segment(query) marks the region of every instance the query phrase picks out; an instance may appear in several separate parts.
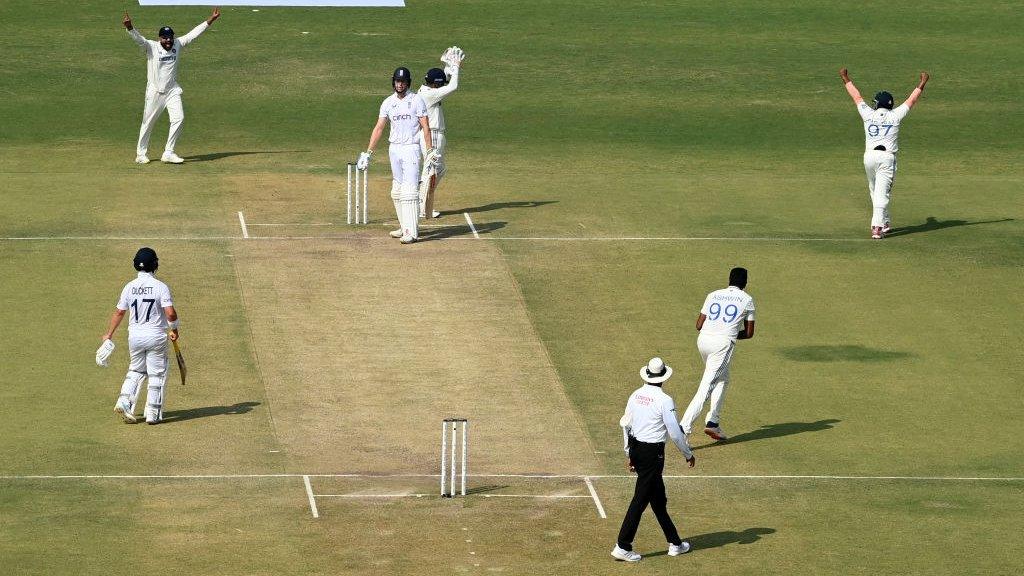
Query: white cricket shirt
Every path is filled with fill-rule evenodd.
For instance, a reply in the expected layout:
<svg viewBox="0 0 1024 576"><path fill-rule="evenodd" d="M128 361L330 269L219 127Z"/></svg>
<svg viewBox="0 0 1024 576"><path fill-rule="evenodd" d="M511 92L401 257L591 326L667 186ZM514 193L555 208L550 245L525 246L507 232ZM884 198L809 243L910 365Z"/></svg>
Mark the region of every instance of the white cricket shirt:
<svg viewBox="0 0 1024 576"><path fill-rule="evenodd" d="M746 320L754 321L755 304L753 298L740 288L733 286L711 292L706 298L700 312L707 317L700 331L700 335L712 335L728 337L735 340L740 331L745 328Z"/></svg>
<svg viewBox="0 0 1024 576"><path fill-rule="evenodd" d="M173 306L172 296L168 286L160 280L156 279L152 273L139 272L137 278L125 285L117 305L118 310L126 310L129 321L128 328L129 334L138 333L159 333L167 331L168 323L163 308Z"/></svg>
<svg viewBox="0 0 1024 576"><path fill-rule="evenodd" d="M384 100L380 108L379 117L387 117L390 122L390 128L389 143L398 145L417 144L417 133L420 127L419 122L420 118L427 116L426 105L421 97L411 91L403 98L399 98L398 94L394 93Z"/></svg>
<svg viewBox="0 0 1024 576"><path fill-rule="evenodd" d="M909 106L905 103L892 110L882 108L874 109L862 100L857 105L858 111L864 122L866 141L866 151L874 150L878 146L884 146L886 151L895 153L898 149L898 135L900 123L910 110Z"/></svg>
<svg viewBox="0 0 1024 576"><path fill-rule="evenodd" d="M444 113L441 104L444 99L458 88L459 68L452 68L451 77L449 83L444 86L436 88L426 85L422 85L417 93L424 101L427 107L427 112L429 125L432 130L444 131L446 127Z"/></svg>
<svg viewBox="0 0 1024 576"><path fill-rule="evenodd" d="M147 91L155 91L159 93L166 93L176 88L180 90L177 80L177 64L182 52L182 48L192 41L208 28L208 22L204 21L182 37L181 36L174 39L171 50L165 50L158 41L147 40L135 28L127 31L134 41L143 48L147 58Z"/></svg>
<svg viewBox="0 0 1024 576"><path fill-rule="evenodd" d="M633 392L628 399L624 415L621 421L625 431L639 441L647 443L658 443L666 441L666 435L670 437L685 458L691 459L692 451L679 425L673 399L658 386L646 384Z"/></svg>

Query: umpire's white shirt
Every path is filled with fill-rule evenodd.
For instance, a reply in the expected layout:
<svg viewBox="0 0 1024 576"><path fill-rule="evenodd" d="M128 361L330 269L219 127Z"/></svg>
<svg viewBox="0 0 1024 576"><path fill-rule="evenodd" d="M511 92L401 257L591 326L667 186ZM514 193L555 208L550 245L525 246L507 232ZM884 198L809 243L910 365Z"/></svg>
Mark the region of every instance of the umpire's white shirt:
<svg viewBox="0 0 1024 576"><path fill-rule="evenodd" d="M755 307L753 298L739 287L731 286L724 289L717 290L708 294L700 312L705 315L706 319L700 331L700 336L721 336L735 340L738 334L745 326L745 320L755 321L754 315Z"/></svg>
<svg viewBox="0 0 1024 576"><path fill-rule="evenodd" d="M389 143L399 145L418 145L417 134L420 127L419 119L427 115L426 106L422 98L413 92L407 92L404 98L400 98L396 92L384 100L380 108L379 117L390 119L390 128Z"/></svg>
<svg viewBox="0 0 1024 576"><path fill-rule="evenodd" d="M173 303L169 287L150 273L140 271L137 278L126 285L117 304L117 309L126 311L129 318L128 328L129 336L161 334L167 332L168 324L164 311L164 307L172 307Z"/></svg>
<svg viewBox="0 0 1024 576"><path fill-rule="evenodd" d="M910 109L905 102L891 111L885 108L873 109L862 100L857 105L857 109L864 123L866 142L866 151L873 151L879 146L884 146L886 152L895 153L898 149L898 134L901 121L908 113Z"/></svg>
<svg viewBox="0 0 1024 576"><path fill-rule="evenodd" d="M176 37L170 51L164 49L158 41L147 40L134 28L128 31L133 40L144 49L147 59L147 92L154 91L161 94L166 94L173 90L182 91L177 81L177 65L183 48L207 29L209 25L205 20L184 36Z"/></svg>
<svg viewBox="0 0 1024 576"><path fill-rule="evenodd" d="M691 459L692 451L679 425L673 399L663 391L660 386L646 384L633 392L629 397L623 418L620 422L627 434L644 443L660 443L666 441L666 435L671 438L685 458ZM628 444L625 449L628 453Z"/></svg>

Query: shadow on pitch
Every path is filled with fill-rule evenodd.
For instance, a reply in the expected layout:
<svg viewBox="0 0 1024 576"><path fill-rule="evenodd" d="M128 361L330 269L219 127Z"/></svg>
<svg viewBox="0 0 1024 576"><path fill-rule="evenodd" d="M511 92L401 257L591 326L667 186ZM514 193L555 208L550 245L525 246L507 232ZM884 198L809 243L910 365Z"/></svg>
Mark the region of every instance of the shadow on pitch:
<svg viewBox="0 0 1024 576"><path fill-rule="evenodd" d="M997 220L979 221L974 222L965 220L938 220L936 217L928 216L923 224L912 226L894 228L885 236L889 237L913 234L917 233L934 231L948 228L973 225L996 223L1013 221L1013 218L1006 218Z"/></svg>
<svg viewBox="0 0 1024 576"><path fill-rule="evenodd" d="M260 402L242 402L227 406L211 406L180 410L168 411L164 413L163 423L177 422L200 418L225 415L232 415L250 413L255 406L259 406Z"/></svg>
<svg viewBox="0 0 1024 576"><path fill-rule="evenodd" d="M514 201L506 202L492 203L485 205L474 207L469 207L444 211L440 212L442 216L447 215L456 215L464 213L470 213L470 214L510 208L533 208L555 203L559 201Z"/></svg>
<svg viewBox="0 0 1024 576"><path fill-rule="evenodd" d="M800 362L839 362L843 361L862 362L883 362L906 358L913 355L909 353L898 351L884 350L857 345L807 345L779 349L779 354L789 360Z"/></svg>
<svg viewBox="0 0 1024 576"><path fill-rule="evenodd" d="M245 151L223 152L186 156L183 157L185 161L196 162L213 161L235 156L256 155L310 152L310 150L285 150L281 151Z"/></svg>
<svg viewBox="0 0 1024 576"><path fill-rule="evenodd" d="M791 435L832 429L841 419L825 419L813 422L788 422L764 425L759 429L731 436L726 440L693 447L693 451L719 445L734 444L751 441L782 437Z"/></svg>
<svg viewBox="0 0 1024 576"><path fill-rule="evenodd" d="M455 225L438 228L421 228L419 234L419 241L423 241L438 240L463 236L472 236L473 230L467 225ZM481 235L488 234L506 227L506 222L497 221L499 222L491 222L475 224L476 232Z"/></svg>
<svg viewBox="0 0 1024 576"><path fill-rule="evenodd" d="M508 488L508 486L502 485L485 485L483 486L478 486L470 488L467 488L467 495L476 494L480 494L485 493L492 492L503 489Z"/></svg>
<svg viewBox="0 0 1024 576"><path fill-rule="evenodd" d="M730 544L750 544L758 542L763 536L775 533L776 529L765 527L754 527L739 532L735 531L722 531L698 535L684 538L691 546L691 553L695 551L720 547ZM667 555L667 549L642 555L645 558Z"/></svg>

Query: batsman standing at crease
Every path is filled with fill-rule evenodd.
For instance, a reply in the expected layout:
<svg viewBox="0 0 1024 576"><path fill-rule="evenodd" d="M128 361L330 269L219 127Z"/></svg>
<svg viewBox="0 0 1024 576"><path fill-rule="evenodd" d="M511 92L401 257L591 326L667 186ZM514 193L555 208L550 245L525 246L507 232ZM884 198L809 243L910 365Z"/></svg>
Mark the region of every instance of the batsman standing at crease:
<svg viewBox="0 0 1024 576"><path fill-rule="evenodd" d="M690 550L689 543L682 541L667 511L667 498L663 477L666 435L671 438L692 469L695 464L695 457L678 424L673 399L662 390L662 385L672 376L672 369L657 357L652 359L640 370L640 377L646 383L631 394L620 424L628 457L627 468L637 473L635 491L623 521L611 555L618 560L633 562L640 561L643 557L631 548L643 511L650 505L668 542L668 555L677 556Z"/></svg>
<svg viewBox="0 0 1024 576"><path fill-rule="evenodd" d="M425 102L416 94L409 91L411 83L411 73L408 68L400 67L393 72L392 83L394 93L382 102L378 119L372 131L366 151L359 154L357 169L364 170L368 168L373 151L382 135L385 124L390 121L389 150L393 179L391 194L400 226L389 234L393 237L400 238L403 244L410 244L418 239L420 152L417 131L422 130L427 151L426 162L437 162L439 158L433 147Z"/></svg>
<svg viewBox="0 0 1024 576"><path fill-rule="evenodd" d="M179 322L169 287L154 276L158 266L158 256L152 248L144 247L138 251L133 260L134 267L138 272L138 276L124 287L115 310L110 319L108 330L102 337L103 342L96 355L96 364L106 367L114 346L111 339L126 314L128 315L128 340L130 364L113 411L120 415L126 423L135 423L137 419L134 413L142 381L148 377L147 403L144 412L147 424L157 424L162 420L163 412L164 394L168 363L167 341L169 336L172 341L177 341Z"/></svg>
<svg viewBox="0 0 1024 576"><path fill-rule="evenodd" d="M443 53L440 59L446 65L444 69L432 68L427 71L423 84L417 93L424 101L427 106L428 119L432 140L437 156L437 162L430 162L426 160L430 147L426 145L422 131L419 140L424 163L420 180L419 197L419 217L434 218L441 214L433 209L435 190L446 172L445 154L446 140L446 124L442 101L458 88L461 64L465 56L463 51L457 46L452 46Z"/></svg>
<svg viewBox="0 0 1024 576"><path fill-rule="evenodd" d="M184 112L181 98L182 90L177 81L177 66L184 47L193 41L220 17L220 9L215 7L210 17L183 36L176 38L172 29L168 26L161 27L158 33L159 41L146 40L134 27L130 17L126 11L123 18L123 24L131 37L145 52L147 60L147 82L144 112L137 145L136 163L145 164L150 162L147 153L150 136L157 120L165 108L168 112L170 127L165 149L161 157L163 163L181 164L185 161L175 153L176 143L180 135L184 118Z"/></svg>
<svg viewBox="0 0 1024 576"><path fill-rule="evenodd" d="M893 95L886 91L878 92L874 97L875 108L867 105L849 77L848 70L844 67L839 72L846 89L856 105L864 124L866 143L864 163L873 209L871 221L871 239L882 239L892 229L889 208L892 187L897 169L896 154L898 150L898 134L901 122L919 98L929 78L928 72L921 72L919 83L904 103L893 109Z"/></svg>

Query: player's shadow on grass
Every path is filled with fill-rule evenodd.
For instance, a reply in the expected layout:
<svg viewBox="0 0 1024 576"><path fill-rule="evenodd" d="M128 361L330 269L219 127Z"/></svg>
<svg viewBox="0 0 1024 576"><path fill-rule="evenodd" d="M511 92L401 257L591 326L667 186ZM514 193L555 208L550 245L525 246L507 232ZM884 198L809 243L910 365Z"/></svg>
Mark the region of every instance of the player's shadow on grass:
<svg viewBox="0 0 1024 576"><path fill-rule="evenodd" d="M441 215L453 215L465 213L470 213L470 214L510 208L533 208L555 203L559 201L511 201L507 202L491 203L486 205L441 211Z"/></svg>
<svg viewBox="0 0 1024 576"><path fill-rule="evenodd" d="M779 353L788 360L800 362L840 362L844 361L857 362L883 362L906 358L913 355L909 353L898 351L876 349L858 345L807 345L780 349Z"/></svg>
<svg viewBox="0 0 1024 576"><path fill-rule="evenodd" d="M932 216L928 216L924 223L915 226L897 227L892 229L886 236L891 237L938 230L955 227L1013 221L1013 218L1007 218L996 220L981 221L953 220L939 220Z"/></svg>
<svg viewBox="0 0 1024 576"><path fill-rule="evenodd" d="M259 406L261 402L241 402L228 406L212 406L170 411L164 413L163 423L177 422L200 418L225 415L233 415L249 413L255 406Z"/></svg>
<svg viewBox="0 0 1024 576"><path fill-rule="evenodd" d="M473 236L473 229L468 225L454 225L435 228L421 228L419 232L419 241L426 241L465 236ZM505 227L507 223L499 221L474 224L475 229L479 235L485 235Z"/></svg>
<svg viewBox="0 0 1024 576"><path fill-rule="evenodd" d="M722 531L703 534L687 537L686 541L691 544L691 552L725 546L729 544L750 544L758 542L763 536L775 533L776 529L765 527L753 527L739 532L735 531ZM667 550L663 550L643 555L645 558L666 555Z"/></svg>
<svg viewBox="0 0 1024 576"><path fill-rule="evenodd" d="M829 430L842 420L836 419L825 419L813 422L789 422L763 425L759 429L730 436L727 440L693 447L696 450L718 445L733 444L751 441L782 437L802 433Z"/></svg>
<svg viewBox="0 0 1024 576"><path fill-rule="evenodd" d="M194 162L213 161L235 156L275 154L280 154L310 152L310 150L282 150L280 151L243 151L223 152L195 155L183 157L185 161Z"/></svg>

